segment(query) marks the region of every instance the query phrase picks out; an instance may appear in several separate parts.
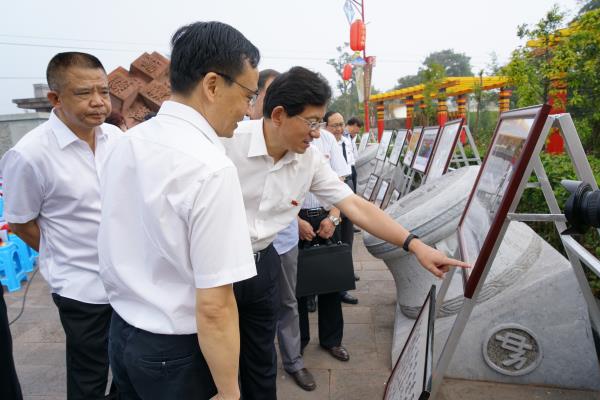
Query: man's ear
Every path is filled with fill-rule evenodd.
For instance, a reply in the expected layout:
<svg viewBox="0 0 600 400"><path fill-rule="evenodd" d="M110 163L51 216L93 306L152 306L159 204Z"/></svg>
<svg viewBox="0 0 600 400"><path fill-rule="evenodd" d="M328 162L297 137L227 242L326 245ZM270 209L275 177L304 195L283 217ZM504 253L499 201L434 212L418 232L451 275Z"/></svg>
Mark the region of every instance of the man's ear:
<svg viewBox="0 0 600 400"><path fill-rule="evenodd" d="M204 77L197 86L195 90L201 91L201 95L207 99L212 103L216 97L218 88L217 82L218 76L215 72L208 72Z"/></svg>
<svg viewBox="0 0 600 400"><path fill-rule="evenodd" d="M47 93L47 97L53 107L57 107L60 106L61 103L60 98L58 92L54 91L50 91Z"/></svg>
<svg viewBox="0 0 600 400"><path fill-rule="evenodd" d="M287 117L287 114L283 106L277 106L272 110L271 115L271 119L274 125L277 126L281 126L282 122L283 122L283 118Z"/></svg>

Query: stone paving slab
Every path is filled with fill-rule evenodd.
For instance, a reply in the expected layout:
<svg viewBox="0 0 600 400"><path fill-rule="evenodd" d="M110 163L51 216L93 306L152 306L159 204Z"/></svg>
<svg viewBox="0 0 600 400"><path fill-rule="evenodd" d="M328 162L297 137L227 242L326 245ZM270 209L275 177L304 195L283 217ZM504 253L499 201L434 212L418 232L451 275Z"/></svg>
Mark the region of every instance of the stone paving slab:
<svg viewBox="0 0 600 400"><path fill-rule="evenodd" d="M312 340L305 350L305 364L316 379L317 389L312 392L305 392L296 385L292 377L282 370L279 357L278 381L278 398L284 400L362 400L381 399L385 389L385 383L391 371L391 352L395 307L395 286L392 276L383 262L371 256L364 246L361 237L357 235L354 244L354 256L356 273L361 277L353 294L360 300L358 305L343 305L345 324L343 342L351 353L349 362L337 361L318 345L318 320L316 312L309 315ZM11 328L14 344L14 357L26 400L64 400L66 391L65 376L65 339L56 309L44 279L38 273L30 285L25 312ZM477 382L450 379L444 382L438 400L514 400L518 399L569 400L600 400L600 393L552 388ZM24 290L5 294L10 319L14 318L19 311Z"/></svg>

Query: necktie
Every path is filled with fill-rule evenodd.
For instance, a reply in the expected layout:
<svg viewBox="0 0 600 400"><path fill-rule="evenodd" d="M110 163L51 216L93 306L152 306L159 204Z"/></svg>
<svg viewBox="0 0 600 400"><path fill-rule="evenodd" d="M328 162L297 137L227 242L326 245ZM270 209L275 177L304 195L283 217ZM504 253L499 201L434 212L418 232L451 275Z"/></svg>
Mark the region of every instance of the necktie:
<svg viewBox="0 0 600 400"><path fill-rule="evenodd" d="M343 140L342 145L343 155L346 162L347 162L347 156L345 143Z"/></svg>

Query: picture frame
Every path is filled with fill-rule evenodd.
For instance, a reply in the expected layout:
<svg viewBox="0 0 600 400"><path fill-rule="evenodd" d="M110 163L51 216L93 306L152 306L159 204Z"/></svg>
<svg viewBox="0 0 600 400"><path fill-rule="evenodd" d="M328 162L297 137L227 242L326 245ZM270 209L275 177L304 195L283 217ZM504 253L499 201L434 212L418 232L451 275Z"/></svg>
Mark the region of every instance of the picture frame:
<svg viewBox="0 0 600 400"><path fill-rule="evenodd" d="M437 126L430 126L423 128L423 129L419 143L415 152L414 160L412 162L412 169L413 169L424 174L429 165L429 162L436 146L436 143L439 135L440 127L436 125Z"/></svg>
<svg viewBox="0 0 600 400"><path fill-rule="evenodd" d="M410 138L407 149L405 153L403 161L403 165L411 168L412 164L416 150L420 141L421 134L423 127L418 126L420 127L416 127L412 130Z"/></svg>
<svg viewBox="0 0 600 400"><path fill-rule="evenodd" d="M377 152L376 157L375 157L377 160L384 161L387 155L387 153L391 140L393 134L393 130L384 130L379 145Z"/></svg>
<svg viewBox="0 0 600 400"><path fill-rule="evenodd" d="M508 212L515 209L529 176L524 176L535 147L541 148L542 143L538 143L541 131L549 113L550 105L544 104L505 112L500 115L487 154L481 167L459 223L457 231L461 259L472 265L472 269L463 269L465 297L471 298L490 260L499 246L499 238L504 229Z"/></svg>
<svg viewBox="0 0 600 400"><path fill-rule="evenodd" d="M399 129L396 134L393 149L388 160L392 165L397 166L403 149L406 141L408 130L406 129Z"/></svg>
<svg viewBox="0 0 600 400"><path fill-rule="evenodd" d="M362 195L366 200L371 201L372 195L373 197L374 190L377 185L379 181L379 176L373 173L371 173L367 182L365 186L365 190L364 190Z"/></svg>
<svg viewBox="0 0 600 400"><path fill-rule="evenodd" d="M463 118L456 119L446 122L439 133L437 143L427 169L425 173L424 182L426 182L430 179L434 179L441 176L447 172L464 122Z"/></svg>
<svg viewBox="0 0 600 400"><path fill-rule="evenodd" d="M377 191L377 193L374 199L374 203L377 207L382 208L382 205L390 186L390 181L388 180L382 180L380 185Z"/></svg>
<svg viewBox="0 0 600 400"><path fill-rule="evenodd" d="M383 209L385 209L390 205L394 203L399 200L401 193L397 190L399 189L394 188L391 195L386 198L383 203L381 207Z"/></svg>
<svg viewBox="0 0 600 400"><path fill-rule="evenodd" d="M436 302L436 286L432 285L417 317L409 335L388 379L384 393L383 400L399 400L412 399L425 400L429 399L432 389L433 359L433 346Z"/></svg>
<svg viewBox="0 0 600 400"><path fill-rule="evenodd" d="M361 136L358 148L358 152L360 153L365 150L367 146L371 136L371 134L370 132L366 132L361 135Z"/></svg>

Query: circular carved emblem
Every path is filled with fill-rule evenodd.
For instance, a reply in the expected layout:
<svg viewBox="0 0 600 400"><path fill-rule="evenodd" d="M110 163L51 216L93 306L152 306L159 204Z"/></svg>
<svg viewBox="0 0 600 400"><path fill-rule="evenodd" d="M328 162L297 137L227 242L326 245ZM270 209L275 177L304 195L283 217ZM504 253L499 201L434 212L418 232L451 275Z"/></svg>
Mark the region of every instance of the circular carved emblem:
<svg viewBox="0 0 600 400"><path fill-rule="evenodd" d="M494 370L505 375L512 376L518 376L527 374L534 370L540 363L542 359L542 350L537 339L531 330L520 325L516 324L505 324L494 327L489 332L483 346L483 353L486 363Z"/></svg>

